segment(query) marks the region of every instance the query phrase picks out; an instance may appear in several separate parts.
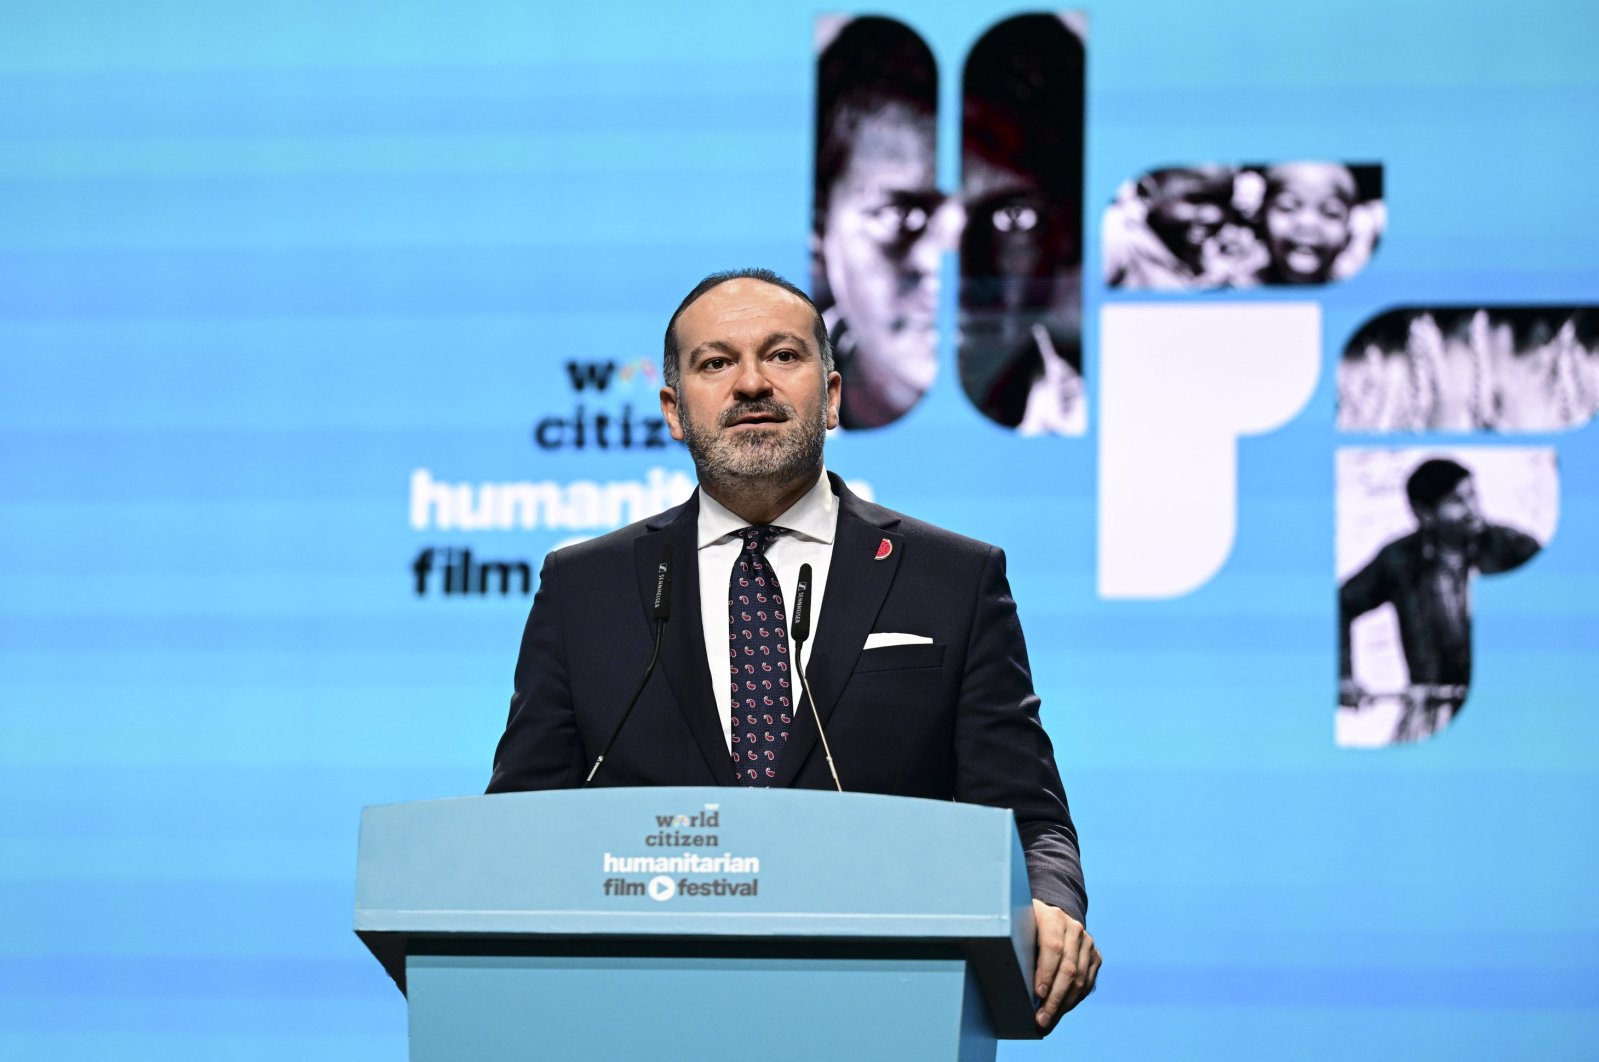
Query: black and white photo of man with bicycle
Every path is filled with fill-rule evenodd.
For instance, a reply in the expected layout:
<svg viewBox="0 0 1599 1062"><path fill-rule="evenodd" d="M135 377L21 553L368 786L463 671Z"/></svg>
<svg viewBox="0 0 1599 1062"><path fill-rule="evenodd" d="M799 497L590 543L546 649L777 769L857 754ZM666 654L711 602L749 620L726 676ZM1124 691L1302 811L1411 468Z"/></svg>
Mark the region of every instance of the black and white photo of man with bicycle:
<svg viewBox="0 0 1599 1062"><path fill-rule="evenodd" d="M1420 740L1446 726L1463 704L1472 678L1472 583L1477 575L1504 572L1522 565L1541 549L1541 541L1522 530L1486 519L1473 470L1451 457L1433 456L1415 465L1404 481L1404 494L1415 523L1414 530L1386 542L1367 563L1343 582L1339 592L1340 653L1340 708L1363 713L1381 698L1397 702L1397 719L1385 744ZM1356 619L1387 604L1393 607L1406 677L1403 689L1376 694L1358 680L1352 634Z"/></svg>

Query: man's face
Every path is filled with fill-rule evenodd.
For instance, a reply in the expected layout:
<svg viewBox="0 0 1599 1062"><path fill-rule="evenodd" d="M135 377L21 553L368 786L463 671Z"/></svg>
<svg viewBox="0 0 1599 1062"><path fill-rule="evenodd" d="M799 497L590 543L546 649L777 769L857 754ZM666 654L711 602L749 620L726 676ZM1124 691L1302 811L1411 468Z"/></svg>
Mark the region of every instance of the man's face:
<svg viewBox="0 0 1599 1062"><path fill-rule="evenodd" d="M933 121L902 107L891 107L865 118L857 129L846 166L830 190L820 236L823 261L830 290L855 344L855 353L867 378L892 380L924 392L936 374L936 322L940 258L952 246L959 233L959 205L946 204L937 189Z"/></svg>
<svg viewBox="0 0 1599 1062"><path fill-rule="evenodd" d="M1330 276L1333 262L1350 242L1350 211L1354 190L1348 172L1339 166L1302 164L1275 167L1268 173L1269 191L1264 210L1268 247L1277 271L1287 280L1304 283L1324 282Z"/></svg>
<svg viewBox="0 0 1599 1062"><path fill-rule="evenodd" d="M964 311L988 310L1008 314L1047 309L1038 281L1050 278L1061 263L1062 239L1056 210L1035 176L995 162L969 150L963 158L963 194L967 216L962 251L962 266L966 287L961 301Z"/></svg>
<svg viewBox="0 0 1599 1062"><path fill-rule="evenodd" d="M1150 228L1177 257L1196 272L1200 269L1205 244L1218 232L1226 218L1232 194L1231 176L1195 170L1171 170L1151 177L1151 184L1147 192L1147 221Z"/></svg>
<svg viewBox="0 0 1599 1062"><path fill-rule="evenodd" d="M1484 521L1473 478L1467 477L1461 481L1432 508L1418 511L1417 516L1423 527L1433 528L1452 538L1463 538L1482 530Z"/></svg>
<svg viewBox="0 0 1599 1062"><path fill-rule="evenodd" d="M836 425L841 382L837 373L823 375L814 335L814 312L802 300L776 286L752 279L737 279L710 289L681 313L675 326L679 352L679 387L661 389L661 405L673 437L687 444L703 483L751 479L785 483L819 469L825 432Z"/></svg>

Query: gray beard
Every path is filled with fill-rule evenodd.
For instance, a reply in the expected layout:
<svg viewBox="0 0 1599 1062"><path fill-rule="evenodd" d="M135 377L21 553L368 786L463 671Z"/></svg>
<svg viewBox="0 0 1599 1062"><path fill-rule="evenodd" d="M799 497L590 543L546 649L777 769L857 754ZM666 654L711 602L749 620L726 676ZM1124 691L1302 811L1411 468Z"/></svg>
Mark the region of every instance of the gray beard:
<svg viewBox="0 0 1599 1062"><path fill-rule="evenodd" d="M679 417L685 443L694 462L700 484L716 497L734 497L779 490L808 475L813 476L821 469L826 430L826 393L824 388L817 418L809 423L798 422L794 408L772 400L741 404L723 412L717 419L717 427L724 427L739 417L754 411L772 412L787 418L786 426L797 426L799 430L783 434L781 438L767 438L761 433L742 433L733 437L701 431L685 408L680 408Z"/></svg>

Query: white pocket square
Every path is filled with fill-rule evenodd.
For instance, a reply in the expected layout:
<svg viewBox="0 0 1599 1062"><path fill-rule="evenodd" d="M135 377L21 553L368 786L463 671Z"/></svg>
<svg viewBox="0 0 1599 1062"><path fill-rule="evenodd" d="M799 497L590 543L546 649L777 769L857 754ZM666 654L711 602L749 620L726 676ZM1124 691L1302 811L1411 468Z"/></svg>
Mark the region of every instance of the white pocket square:
<svg viewBox="0 0 1599 1062"><path fill-rule="evenodd" d="M863 650L899 645L931 644L933 639L928 636L900 633L870 633L866 639Z"/></svg>

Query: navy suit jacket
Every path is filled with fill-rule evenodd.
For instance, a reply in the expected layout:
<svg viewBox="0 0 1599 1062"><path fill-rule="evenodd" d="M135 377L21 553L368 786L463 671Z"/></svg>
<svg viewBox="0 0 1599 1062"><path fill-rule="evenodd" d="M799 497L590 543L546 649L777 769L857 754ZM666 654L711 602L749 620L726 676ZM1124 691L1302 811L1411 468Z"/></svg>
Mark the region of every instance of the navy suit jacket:
<svg viewBox="0 0 1599 1062"><path fill-rule="evenodd" d="M1035 896L1083 920L1087 909L1077 841L1049 738L1040 724L1024 642L1000 550L863 501L831 476L840 504L829 577L806 671L844 790L960 801L1014 810ZM674 578L658 669L592 784L615 786L737 785L708 673L700 610L696 494L688 502L657 516L548 555L522 639L507 727L496 751L489 793L577 787L620 717L649 658L654 630L651 612L662 545L673 546ZM811 712L799 704L774 786L833 788ZM873 631L927 635L933 643L862 648Z"/></svg>

